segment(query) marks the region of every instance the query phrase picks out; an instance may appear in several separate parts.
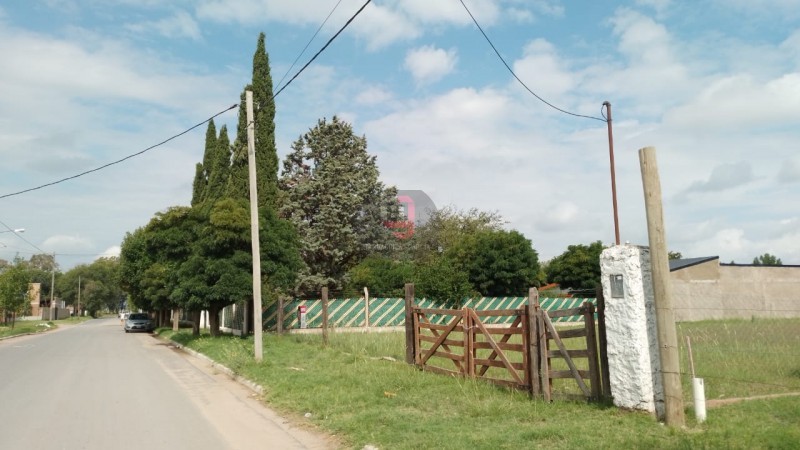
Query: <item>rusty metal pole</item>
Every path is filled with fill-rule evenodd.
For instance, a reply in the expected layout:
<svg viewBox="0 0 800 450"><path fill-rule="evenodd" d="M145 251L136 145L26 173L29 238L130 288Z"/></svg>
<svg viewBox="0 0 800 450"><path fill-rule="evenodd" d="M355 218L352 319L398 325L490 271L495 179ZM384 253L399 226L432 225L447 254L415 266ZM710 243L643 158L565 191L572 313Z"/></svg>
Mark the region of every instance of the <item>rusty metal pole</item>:
<svg viewBox="0 0 800 450"><path fill-rule="evenodd" d="M606 107L607 113L606 121L607 123L609 147L610 165L612 196L614 220L615 236L616 245L620 245L620 237L618 217L618 212L616 190L615 171L615 167L613 147L613 138L612 123L611 106L610 102L606 101L602 105Z"/></svg>

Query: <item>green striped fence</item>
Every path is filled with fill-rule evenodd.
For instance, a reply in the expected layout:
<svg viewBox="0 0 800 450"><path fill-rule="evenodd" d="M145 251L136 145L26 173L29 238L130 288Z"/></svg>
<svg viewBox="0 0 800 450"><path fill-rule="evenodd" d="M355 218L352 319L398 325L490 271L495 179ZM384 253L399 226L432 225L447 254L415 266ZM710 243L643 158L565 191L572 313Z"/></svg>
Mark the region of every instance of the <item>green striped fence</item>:
<svg viewBox="0 0 800 450"><path fill-rule="evenodd" d="M369 324L366 319L367 306L364 298L347 298L345 299L329 299L328 304L329 326L336 328L379 327L404 326L404 307L405 303L403 298L369 298ZM322 302L319 298L310 300L294 300L283 302L283 329L300 328L298 309L301 305L306 307L307 328L322 328ZM484 297L475 299L467 299L461 302L460 307L468 307L481 311L485 310L518 309L523 308L528 301L527 297ZM544 298L539 300L542 308L548 311L576 308L588 301L596 305L596 298ZM261 316L266 330L277 330L279 303L270 304ZM415 300L416 305L423 308L451 308L439 302L423 298ZM507 324L513 320L513 316L494 316L485 318L485 323ZM553 318L553 322L581 322L582 316ZM444 324L450 317L442 315L432 315L429 319L434 323Z"/></svg>

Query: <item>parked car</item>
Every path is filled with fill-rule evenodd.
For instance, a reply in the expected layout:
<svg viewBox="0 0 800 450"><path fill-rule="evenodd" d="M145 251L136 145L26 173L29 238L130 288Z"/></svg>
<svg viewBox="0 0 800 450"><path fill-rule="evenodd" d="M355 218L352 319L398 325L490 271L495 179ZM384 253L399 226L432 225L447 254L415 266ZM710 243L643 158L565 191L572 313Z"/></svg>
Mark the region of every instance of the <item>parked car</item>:
<svg viewBox="0 0 800 450"><path fill-rule="evenodd" d="M147 313L130 313L125 321L124 329L126 333L133 331L141 331L150 332L154 330L154 324Z"/></svg>

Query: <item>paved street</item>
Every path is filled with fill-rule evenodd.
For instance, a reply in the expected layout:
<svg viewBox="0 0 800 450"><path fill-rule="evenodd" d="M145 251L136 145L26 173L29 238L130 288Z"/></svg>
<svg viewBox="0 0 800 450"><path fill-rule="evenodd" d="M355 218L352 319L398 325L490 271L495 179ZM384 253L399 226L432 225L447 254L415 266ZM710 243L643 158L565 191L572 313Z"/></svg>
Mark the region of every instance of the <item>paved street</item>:
<svg viewBox="0 0 800 450"><path fill-rule="evenodd" d="M250 391L210 368L208 363L186 355L148 334L125 334L117 319L101 319L39 335L15 338L0 342L0 449L11 449L318 449L329 448L330 442L303 430L289 427L285 421L260 404Z"/></svg>

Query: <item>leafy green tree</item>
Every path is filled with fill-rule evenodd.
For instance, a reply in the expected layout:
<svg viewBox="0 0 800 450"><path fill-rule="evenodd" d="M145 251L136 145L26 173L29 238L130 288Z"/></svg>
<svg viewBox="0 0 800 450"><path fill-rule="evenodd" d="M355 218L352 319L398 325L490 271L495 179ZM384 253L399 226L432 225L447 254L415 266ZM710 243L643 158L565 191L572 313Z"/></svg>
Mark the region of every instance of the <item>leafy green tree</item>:
<svg viewBox="0 0 800 450"><path fill-rule="evenodd" d="M675 252L672 251L668 252L668 258L669 260L673 260L682 259L683 257L682 253L680 252Z"/></svg>
<svg viewBox="0 0 800 450"><path fill-rule="evenodd" d="M450 206L434 211L425 225L416 228L409 246L412 250L412 258L417 261L423 261L451 249L480 232L487 231L498 231L502 229L504 221L500 215L495 212L486 212L473 209L462 211Z"/></svg>
<svg viewBox="0 0 800 450"><path fill-rule="evenodd" d="M467 273L462 268L457 266L452 259L442 256L437 256L416 264L414 276L415 282L415 295L439 301L454 307L458 307L463 299L479 295L473 288Z"/></svg>
<svg viewBox="0 0 800 450"><path fill-rule="evenodd" d="M474 290L485 296L523 296L527 294L529 288L537 284L537 276L539 269L538 254L532 247L531 242L520 233L516 231L496 230L486 230L478 232L470 238L462 241L453 249L453 253L457 255L455 260L461 263L469 277L469 281Z"/></svg>
<svg viewBox="0 0 800 450"><path fill-rule="evenodd" d="M368 155L366 138L355 136L351 125L334 116L330 122L324 119L297 140L284 161L281 184L286 199L280 214L293 222L300 238L302 258L306 266L299 275L297 288L299 295L315 295L323 285L335 291L342 291L345 273L367 256L389 246L395 239L383 223L398 220L399 214L395 188L386 188L380 180L375 156Z"/></svg>
<svg viewBox="0 0 800 450"><path fill-rule="evenodd" d="M39 283L42 295L49 301L52 292L54 279L56 288L60 285L60 280L62 275L53 254L34 254L26 261L21 259L19 263L24 267L28 274L30 283Z"/></svg>
<svg viewBox="0 0 800 450"><path fill-rule="evenodd" d="M131 234L126 235L121 248L120 265L121 285L129 295L134 306L147 311L163 311L171 309L175 306L170 297L172 291L179 281L176 274L181 264L187 260L192 253L192 245L196 239L196 224L191 213L191 207L172 207L163 212L157 213L147 226Z"/></svg>
<svg viewBox="0 0 800 450"><path fill-rule="evenodd" d="M151 256L148 252L146 244L145 231L144 226L136 229L133 233L126 233L121 245L119 275L120 273L120 286L124 292L128 293L128 299L132 306L140 307L148 304L144 289L144 275L146 270L153 262Z"/></svg>
<svg viewBox="0 0 800 450"><path fill-rule="evenodd" d="M363 287L367 287L371 297L403 297L405 283L414 282L414 266L412 262L393 259L377 255L373 255L366 258L348 271L346 295L361 295Z"/></svg>
<svg viewBox="0 0 800 450"><path fill-rule="evenodd" d="M78 290L80 286L80 309L88 311L90 315L96 316L98 312L105 310L115 311L119 306L120 300L124 299L124 294L120 284L120 259L116 257L102 257L89 264L81 264L64 273L60 278L57 287L60 297L66 304L78 307Z"/></svg>
<svg viewBox="0 0 800 450"><path fill-rule="evenodd" d="M755 258L754 259L752 265L765 265L778 266L782 265L782 261L774 255L768 253L764 253L764 254Z"/></svg>
<svg viewBox="0 0 800 450"><path fill-rule="evenodd" d="M5 323L9 314L12 318L12 329L14 325L14 318L24 310L28 300L27 294L29 282L29 275L26 270L25 265L21 260L17 259L13 264L7 267L0 275L0 309L4 314L2 320Z"/></svg>
<svg viewBox="0 0 800 450"><path fill-rule="evenodd" d="M560 284L563 289L584 290L593 290L600 284L600 255L603 249L602 241L597 241L589 245L570 245L565 252L551 260L547 265L546 270L548 281Z"/></svg>

